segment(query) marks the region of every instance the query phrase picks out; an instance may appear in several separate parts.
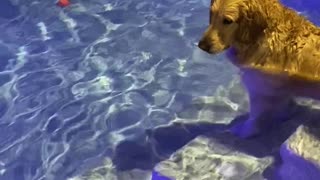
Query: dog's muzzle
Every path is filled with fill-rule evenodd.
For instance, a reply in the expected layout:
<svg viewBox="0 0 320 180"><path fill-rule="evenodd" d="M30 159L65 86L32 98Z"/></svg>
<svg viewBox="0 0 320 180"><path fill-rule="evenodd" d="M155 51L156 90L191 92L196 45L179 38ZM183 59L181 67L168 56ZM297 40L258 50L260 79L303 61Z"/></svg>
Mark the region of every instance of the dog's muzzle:
<svg viewBox="0 0 320 180"><path fill-rule="evenodd" d="M208 42L204 40L200 40L198 44L198 47L204 51L209 52L211 47L211 46Z"/></svg>

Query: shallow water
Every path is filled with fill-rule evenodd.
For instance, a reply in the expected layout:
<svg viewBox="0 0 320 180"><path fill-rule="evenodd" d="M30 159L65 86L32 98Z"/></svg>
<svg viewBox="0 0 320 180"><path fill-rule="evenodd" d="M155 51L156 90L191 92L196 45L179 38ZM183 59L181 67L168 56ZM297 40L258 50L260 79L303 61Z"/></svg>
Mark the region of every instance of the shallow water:
<svg viewBox="0 0 320 180"><path fill-rule="evenodd" d="M212 57L200 51L196 45L208 22L208 5L210 0L135 0L131 1L111 0L71 0L72 5L66 8L57 7L54 0L1 0L0 5L0 158L0 180L36 180L41 179L62 180L72 176L102 157L110 156L113 148L121 140L134 138L143 133L145 129L162 125L179 118L190 119L194 118L192 113L183 116L179 114L194 97L212 95L219 86L227 85L236 74L236 69L224 58L223 54ZM318 4L311 1L286 1L286 3L308 16L314 22L320 24Z"/></svg>

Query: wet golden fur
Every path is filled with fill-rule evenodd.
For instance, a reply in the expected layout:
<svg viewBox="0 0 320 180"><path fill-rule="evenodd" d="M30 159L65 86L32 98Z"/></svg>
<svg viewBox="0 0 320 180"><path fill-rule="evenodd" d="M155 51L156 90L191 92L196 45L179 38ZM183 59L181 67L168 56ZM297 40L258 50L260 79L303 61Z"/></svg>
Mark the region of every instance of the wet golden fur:
<svg viewBox="0 0 320 180"><path fill-rule="evenodd" d="M234 63L241 67L255 68L270 73L286 73L290 76L306 79L320 81L320 29L305 18L299 15L291 9L285 7L276 0L214 0L211 9L211 24L204 36L212 45L212 53L219 52L231 46L237 50L237 59ZM226 25L222 24L223 18L228 18L233 20L234 24Z"/></svg>
<svg viewBox="0 0 320 180"><path fill-rule="evenodd" d="M275 112L281 109L287 110L293 96L311 97L320 100L320 29L304 17L299 15L293 10L286 7L276 0L212 0L212 4L210 10L210 24L199 43L199 47L209 53L214 54L219 53L227 49L229 57L233 63L240 69L242 81L247 88L250 100L250 117L236 134L244 137L248 137L260 131L266 123L263 119L268 119L278 117Z"/></svg>

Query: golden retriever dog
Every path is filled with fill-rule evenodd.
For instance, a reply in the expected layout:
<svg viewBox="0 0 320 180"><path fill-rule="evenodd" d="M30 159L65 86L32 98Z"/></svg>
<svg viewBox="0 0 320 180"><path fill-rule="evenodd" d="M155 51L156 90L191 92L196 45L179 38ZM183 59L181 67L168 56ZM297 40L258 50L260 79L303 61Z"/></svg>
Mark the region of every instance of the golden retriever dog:
<svg viewBox="0 0 320 180"><path fill-rule="evenodd" d="M210 11L210 24L199 42L198 47L211 54L216 54L227 50L227 54L232 63L239 68L241 79L249 95L250 108L249 117L244 123L232 127L231 130L234 134L244 138L253 136L267 130L273 125L279 123L280 119L289 118L291 109L294 103L293 97L306 97L320 100L320 28L298 14L293 10L284 6L277 0L212 0Z"/></svg>

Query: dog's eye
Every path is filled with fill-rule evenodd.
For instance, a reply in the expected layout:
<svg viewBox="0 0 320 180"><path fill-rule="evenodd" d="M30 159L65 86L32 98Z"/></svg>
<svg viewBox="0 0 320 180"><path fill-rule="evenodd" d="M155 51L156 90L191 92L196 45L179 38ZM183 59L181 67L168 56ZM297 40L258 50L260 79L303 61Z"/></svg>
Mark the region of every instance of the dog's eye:
<svg viewBox="0 0 320 180"><path fill-rule="evenodd" d="M234 22L230 19L226 18L223 19L223 24L228 25L228 24L232 24Z"/></svg>

